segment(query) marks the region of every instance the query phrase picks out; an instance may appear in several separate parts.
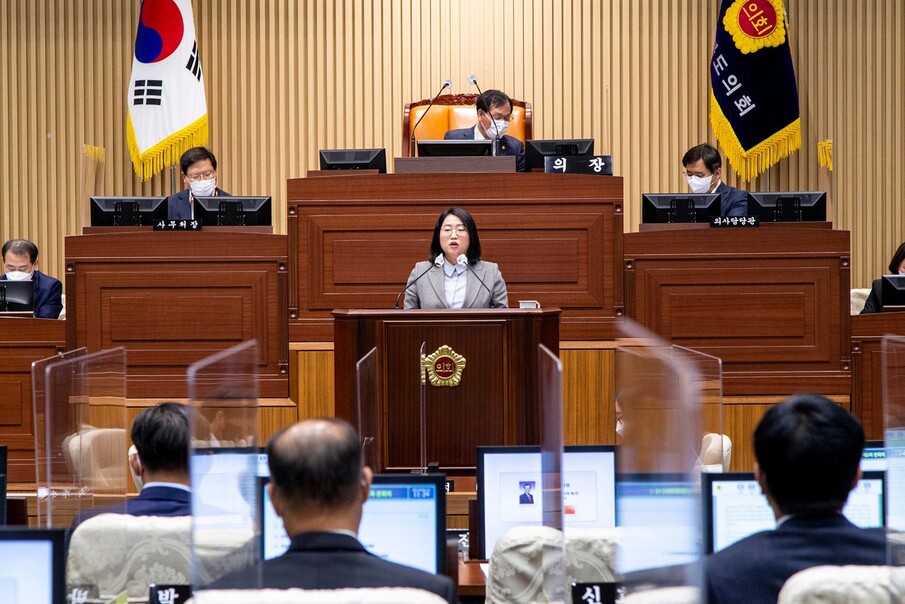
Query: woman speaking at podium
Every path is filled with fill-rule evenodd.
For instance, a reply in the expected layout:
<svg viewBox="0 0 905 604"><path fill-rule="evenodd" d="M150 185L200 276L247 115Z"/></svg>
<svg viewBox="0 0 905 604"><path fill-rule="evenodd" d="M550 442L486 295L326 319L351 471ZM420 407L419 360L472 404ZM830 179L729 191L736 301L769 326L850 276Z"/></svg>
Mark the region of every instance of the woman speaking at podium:
<svg viewBox="0 0 905 604"><path fill-rule="evenodd" d="M883 311L883 305L881 292L882 286L882 279L875 279L872 284L871 291L860 314L879 313ZM889 274L893 275L898 274L905 274L905 243L901 243L893 255L888 268Z"/></svg>
<svg viewBox="0 0 905 604"><path fill-rule="evenodd" d="M441 212L435 226L428 260L416 263L406 285L404 309L508 308L508 299L506 286L497 264L482 260L480 242L474 219L465 209L451 208Z"/></svg>

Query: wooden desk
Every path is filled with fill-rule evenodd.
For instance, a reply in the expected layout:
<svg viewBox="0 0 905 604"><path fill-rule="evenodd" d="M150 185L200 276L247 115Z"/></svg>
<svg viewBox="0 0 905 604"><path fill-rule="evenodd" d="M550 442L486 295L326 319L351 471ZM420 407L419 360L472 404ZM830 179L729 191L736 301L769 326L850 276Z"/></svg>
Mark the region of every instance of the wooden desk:
<svg viewBox="0 0 905 604"><path fill-rule="evenodd" d="M884 419L882 370L883 366L881 344L883 336L888 334L905 335L905 312L887 312L882 313L851 316L852 384L851 410L864 426L867 439L874 440L884 440Z"/></svg>
<svg viewBox="0 0 905 604"><path fill-rule="evenodd" d="M480 234L483 257L499 264L507 286L511 306L517 307L519 299L539 300L543 307L562 308L561 336L563 340L597 340L613 338L623 309L622 243L623 239L622 177L531 173L527 174L389 174L323 178L290 179L287 184L290 261L290 333L292 341L331 341L333 337L331 310L338 308L392 308L415 263L426 258L438 214L451 206L463 206L474 215Z"/></svg>
<svg viewBox="0 0 905 604"><path fill-rule="evenodd" d="M458 565L458 591L460 597L485 597L486 591L486 577L480 565L487 561L477 561L465 560L463 555L460 553Z"/></svg>

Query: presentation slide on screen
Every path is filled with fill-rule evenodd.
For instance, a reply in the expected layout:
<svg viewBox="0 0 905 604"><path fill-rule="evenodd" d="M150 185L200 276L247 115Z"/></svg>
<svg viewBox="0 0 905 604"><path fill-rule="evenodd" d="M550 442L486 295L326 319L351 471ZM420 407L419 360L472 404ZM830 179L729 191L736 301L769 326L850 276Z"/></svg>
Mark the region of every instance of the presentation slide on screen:
<svg viewBox="0 0 905 604"><path fill-rule="evenodd" d="M253 528L255 513L258 475L267 476L266 454L234 453L219 453L210 455L193 455L191 461L191 478L193 487L192 508L196 524L205 528Z"/></svg>

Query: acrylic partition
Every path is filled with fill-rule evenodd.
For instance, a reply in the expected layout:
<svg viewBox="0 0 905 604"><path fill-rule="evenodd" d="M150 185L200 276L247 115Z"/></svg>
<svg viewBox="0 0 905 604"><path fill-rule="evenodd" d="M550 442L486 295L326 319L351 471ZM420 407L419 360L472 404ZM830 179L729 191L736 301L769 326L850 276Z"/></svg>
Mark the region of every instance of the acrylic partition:
<svg viewBox="0 0 905 604"><path fill-rule="evenodd" d="M128 465L128 445L125 380L126 353L123 347L91 354L78 350L64 357L55 357L36 364L33 368L33 382L38 386L40 398L35 400L40 435L36 442L38 510L38 525L47 528L64 528L98 513L98 508L115 513L123 513L127 493L130 489ZM115 541L118 536L109 534L104 537Z"/></svg>
<svg viewBox="0 0 905 604"><path fill-rule="evenodd" d="M722 410L722 362L720 358L692 349L673 345L672 351L675 358L694 369L694 388L698 392L701 410L702 433L698 451L698 462L702 470L708 472L726 472L730 471L732 441L723 433Z"/></svg>
<svg viewBox="0 0 905 604"><path fill-rule="evenodd" d="M563 531L563 495L564 491L562 464L563 446L562 411L562 364L559 358L543 345L539 345L537 354L540 400L541 468L541 508L543 525ZM543 577L543 588L549 602L566 601L567 587L565 568L565 541L563 537L557 545L543 551L544 560L543 567L560 571L545 573Z"/></svg>
<svg viewBox="0 0 905 604"><path fill-rule="evenodd" d="M883 401L885 422L886 476L886 516L890 564L898 566L905 565L905 337L897 336L884 336L881 346L882 356Z"/></svg>
<svg viewBox="0 0 905 604"><path fill-rule="evenodd" d="M383 467L383 460L379 459L381 448L379 438L379 424L377 403L376 364L377 353L374 347L356 363L356 426L360 436L364 463L375 471Z"/></svg>
<svg viewBox="0 0 905 604"><path fill-rule="evenodd" d="M260 577L259 552L256 544L260 536L263 479L270 475L260 437L258 402L258 348L255 340L250 340L201 360L188 368L188 390L191 401L192 440L190 446L190 467L192 490L193 585L202 588L228 572L244 569L255 579L249 584L253 587Z"/></svg>
<svg viewBox="0 0 905 604"><path fill-rule="evenodd" d="M670 345L627 319L621 327L615 354L615 379L623 420L623 438L617 456L616 501L616 521L620 536L617 551L617 571L622 575L626 592L630 593L651 587L682 586L701 586L701 504L698 492L698 451L703 430L701 396L697 388L700 381L693 364L687 362L684 354L676 354Z"/></svg>

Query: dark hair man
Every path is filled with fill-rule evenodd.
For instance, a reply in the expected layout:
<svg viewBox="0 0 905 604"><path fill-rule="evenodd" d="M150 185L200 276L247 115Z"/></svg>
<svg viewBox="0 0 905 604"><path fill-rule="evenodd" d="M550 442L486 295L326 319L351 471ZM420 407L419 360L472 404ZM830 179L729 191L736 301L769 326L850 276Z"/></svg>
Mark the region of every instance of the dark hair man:
<svg viewBox="0 0 905 604"><path fill-rule="evenodd" d="M259 586L257 569L249 569L228 575L209 586L214 589L273 588L337 589L363 587L412 587L432 592L454 603L457 598L451 579L380 559L369 553L357 539L363 504L368 498L372 476L371 469L363 465L359 436L351 426L342 420L326 418L303 421L283 429L269 441L268 450L271 478L269 489L275 511L283 520L286 532L291 538L290 548L284 555L264 562Z"/></svg>
<svg viewBox="0 0 905 604"><path fill-rule="evenodd" d="M699 144L685 152L682 161L687 182L692 193L700 194L707 193L719 193L721 197L721 216L745 216L747 212L747 193L732 187L722 182L721 177L721 168L722 162L720 154L717 149L708 144Z"/></svg>
<svg viewBox="0 0 905 604"><path fill-rule="evenodd" d="M706 563L708 603L775 603L785 581L799 570L821 565L881 565L886 563L886 541L883 529L861 529L850 522L840 513L850 493L862 475L859 468L865 433L859 423L840 406L819 395L795 395L767 411L754 432L755 475L777 518L776 529L754 534L710 556Z"/></svg>
<svg viewBox="0 0 905 604"><path fill-rule="evenodd" d="M168 220L191 220L194 216L194 197L223 196L230 196L226 192L216 187L217 175L217 161L213 153L204 147L195 147L186 151L180 158L180 167L186 188L168 199Z"/></svg>
<svg viewBox="0 0 905 604"><path fill-rule="evenodd" d="M62 285L60 281L37 270L38 262L38 247L33 243L23 239L13 239L6 242L2 248L2 256L4 268L4 274L0 276L0 280L23 281L34 281L34 306L33 313L35 318L57 319L63 309L62 300Z"/></svg>
<svg viewBox="0 0 905 604"><path fill-rule="evenodd" d="M509 96L498 90L490 89L484 91L476 100L477 123L474 127L450 130L444 136L444 140L500 140L500 155L516 156L516 170L521 172L526 170L524 145L517 139L505 134L508 129L513 109L513 105Z"/></svg>

